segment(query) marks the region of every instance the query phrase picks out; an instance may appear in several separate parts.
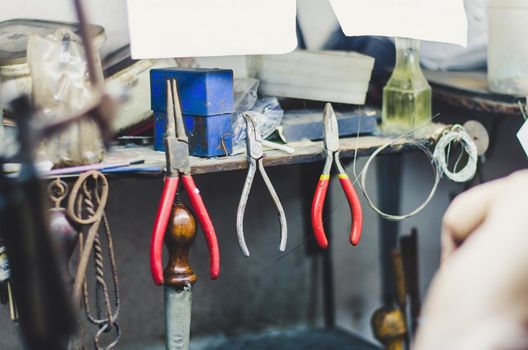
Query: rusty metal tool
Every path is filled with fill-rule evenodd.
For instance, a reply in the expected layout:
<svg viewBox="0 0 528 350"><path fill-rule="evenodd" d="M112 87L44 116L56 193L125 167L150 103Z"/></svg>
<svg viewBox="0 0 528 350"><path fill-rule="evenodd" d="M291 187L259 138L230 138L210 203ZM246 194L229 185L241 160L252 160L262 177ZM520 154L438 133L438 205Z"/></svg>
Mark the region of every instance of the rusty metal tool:
<svg viewBox="0 0 528 350"><path fill-rule="evenodd" d="M192 287L197 279L189 263L188 257L191 246L196 236L196 224L194 216L184 204L176 200L169 222L169 227L165 242L169 255L169 259L164 271L165 326L166 330L165 342L167 350L187 350L189 346L190 327L192 299Z"/></svg>
<svg viewBox="0 0 528 350"><path fill-rule="evenodd" d="M111 349L116 346L120 338L121 330L117 321L120 308L120 295L116 261L113 246L113 242L109 224L104 211L109 192L109 185L104 175L96 170L81 174L73 186L68 200L67 209L68 217L80 228L79 237L79 260L74 281L73 296L76 305L80 304L82 292L82 300L88 321L97 326L98 329L93 338L94 348L98 350L103 349ZM92 254L94 258L96 314L91 313L88 292L88 279L86 274L89 261ZM110 264L111 279L113 294L113 301L110 295L110 289L105 276L105 260L103 246L103 237L106 238L108 257ZM83 349L83 328L76 339L71 339L70 348L75 349ZM102 335L112 333L116 335L103 346Z"/></svg>
<svg viewBox="0 0 528 350"><path fill-rule="evenodd" d="M171 210L177 191L180 178L187 193L193 209L197 216L207 241L210 259L210 277L215 280L220 272L220 256L216 234L212 223L199 191L191 175L188 140L185 131L176 80L167 81L167 127L165 140L167 168L164 187L153 229L150 248L150 264L153 280L158 285L162 285L164 281L162 262L163 241L169 220Z"/></svg>
<svg viewBox="0 0 528 350"><path fill-rule="evenodd" d="M323 249L328 248L328 242L324 228L323 221L323 207L330 181L330 173L333 161L338 169L338 176L350 208L352 220L350 236L350 241L353 245L357 245L360 240L362 231L363 217L361 205L357 194L340 161L339 138L339 133L336 115L330 103L327 103L323 113L324 135L324 145L325 165L314 195L311 212L312 226L318 245Z"/></svg>
<svg viewBox="0 0 528 350"><path fill-rule="evenodd" d="M58 250L63 262L62 267L64 280L68 289L72 287L73 282L73 278L69 270L69 262L78 241L78 232L71 224L67 217L65 209L61 207L61 203L66 197L68 195L69 187L66 182L62 181L59 177L49 183L48 188L48 195L53 203L53 207L49 209L50 223L50 228L52 236L58 245Z"/></svg>
<svg viewBox="0 0 528 350"><path fill-rule="evenodd" d="M238 208L236 225L237 229L237 234L240 247L244 256L250 256L249 250L245 241L243 224L246 205L256 172L258 168L276 207L278 213L281 229L281 236L279 248L281 252L286 249L287 239L287 223L285 214L282 205L276 192L267 174L263 165L263 161L264 155L263 150L262 139L259 128L250 113L244 113L243 116L245 120L247 137L246 142L249 167Z"/></svg>

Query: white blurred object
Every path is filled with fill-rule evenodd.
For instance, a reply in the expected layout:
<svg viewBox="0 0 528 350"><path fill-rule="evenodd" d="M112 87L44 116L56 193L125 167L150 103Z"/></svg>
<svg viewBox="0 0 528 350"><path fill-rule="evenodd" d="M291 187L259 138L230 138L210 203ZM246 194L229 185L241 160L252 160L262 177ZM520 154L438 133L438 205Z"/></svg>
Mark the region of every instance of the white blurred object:
<svg viewBox="0 0 528 350"><path fill-rule="evenodd" d="M3 111L4 110L0 109L0 155L4 154L5 150L5 141L4 132L3 115ZM1 88L1 80L0 82L0 90ZM1 104L1 99L0 101L0 106Z"/></svg>
<svg viewBox="0 0 528 350"><path fill-rule="evenodd" d="M273 55L257 56L253 58L253 70L256 77L261 81L259 93L263 95L353 104L364 105L374 62L374 58L354 52L297 50L283 55Z"/></svg>
<svg viewBox="0 0 528 350"><path fill-rule="evenodd" d="M360 35L398 37L451 43L466 46L467 42L467 24L466 15L461 0L329 0L332 6L344 33L348 36L362 36Z"/></svg>
<svg viewBox="0 0 528 350"><path fill-rule="evenodd" d="M257 54L277 54L293 51L297 45L295 25L296 17L296 0L127 0L128 18L132 58L155 58L194 57Z"/></svg>
<svg viewBox="0 0 528 350"><path fill-rule="evenodd" d="M427 68L433 70L472 70L480 68L485 68L487 59L488 24L487 7L490 0L465 0L464 4L468 21L468 43L466 48L457 45L423 41L421 45L421 63ZM446 20L445 26L450 25Z"/></svg>
<svg viewBox="0 0 528 350"><path fill-rule="evenodd" d="M524 0L491 0L489 8L489 36L488 59L488 80L490 90L497 93L525 96L528 94L528 42L525 36L528 31L528 1Z"/></svg>
<svg viewBox="0 0 528 350"><path fill-rule="evenodd" d="M88 78L87 67L80 37L68 28L60 28L55 33L42 36L34 33L29 35L27 46L27 61L32 80L32 102L43 112L39 115L42 122L59 121L68 116L79 113L94 103L97 93L92 87ZM104 154L104 150L98 127L93 120L83 120L70 124L52 138L46 139L39 147L37 157L41 160L51 160L57 167L82 165L100 162ZM95 49L93 57L97 74L103 79L101 63L99 56L99 51Z"/></svg>

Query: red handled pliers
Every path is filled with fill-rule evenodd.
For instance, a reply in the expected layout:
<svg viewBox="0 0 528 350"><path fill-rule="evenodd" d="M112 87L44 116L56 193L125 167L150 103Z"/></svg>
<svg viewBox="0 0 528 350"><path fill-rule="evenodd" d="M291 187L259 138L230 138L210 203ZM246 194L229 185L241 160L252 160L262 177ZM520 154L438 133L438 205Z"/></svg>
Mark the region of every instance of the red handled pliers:
<svg viewBox="0 0 528 350"><path fill-rule="evenodd" d="M361 236L363 220L361 205L358 196L339 159L339 134L336 116L331 104L327 103L325 107L323 115L324 133L324 153L326 158L324 168L315 192L311 213L312 226L318 245L323 249L328 248L328 242L323 224L323 211L324 203L330 180L330 171L334 160L339 173L338 174L339 179L346 196L351 212L352 219L350 237L350 241L354 246L359 243Z"/></svg>
<svg viewBox="0 0 528 350"><path fill-rule="evenodd" d="M220 256L216 234L210 218L199 192L191 175L188 140L185 131L176 80L167 81L167 126L165 140L167 167L167 173L164 187L153 229L150 248L150 264L153 280L158 286L164 283L162 260L163 242L178 186L180 177L187 192L193 209L203 230L207 241L210 258L210 275L212 279L216 279L220 271Z"/></svg>

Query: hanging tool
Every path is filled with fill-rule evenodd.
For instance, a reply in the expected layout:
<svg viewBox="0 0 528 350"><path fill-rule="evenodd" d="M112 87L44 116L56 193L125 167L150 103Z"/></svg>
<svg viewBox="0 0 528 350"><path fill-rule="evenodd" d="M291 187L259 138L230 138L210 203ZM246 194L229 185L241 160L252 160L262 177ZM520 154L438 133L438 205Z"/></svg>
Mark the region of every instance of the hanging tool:
<svg viewBox="0 0 528 350"><path fill-rule="evenodd" d="M316 189L312 205L311 215L314 234L318 244L323 249L328 248L328 242L323 224L323 212L324 202L329 185L331 168L334 161L338 170L338 176L342 187L345 193L350 209L352 219L350 237L350 242L354 245L358 244L361 237L363 218L361 205L357 194L340 161L339 138L339 131L336 116L331 104L327 103L323 113L324 135L324 154L326 159L323 171Z"/></svg>
<svg viewBox="0 0 528 350"><path fill-rule="evenodd" d="M82 229L79 235L79 250L80 259L75 278L74 289L74 300L78 303L82 291L83 302L87 319L93 324L99 327L93 339L95 349L110 349L116 346L119 340L121 333L117 319L120 307L120 295L116 261L113 246L113 242L109 224L104 211L108 194L108 182L102 173L95 171L90 171L81 175L74 184L68 202L68 208L67 213L70 219L80 227L88 225L86 237ZM86 275L88 261L93 252L94 259L95 283L95 294L96 316L91 313L88 297L88 279ZM112 277L113 300L111 300L108 285L105 278L105 261L102 240L103 235L98 232L102 223L110 264L110 270ZM108 345L102 346L100 339L103 333L109 333L115 330L115 336ZM82 345L82 336L75 340ZM74 348L79 345L74 343Z"/></svg>
<svg viewBox="0 0 528 350"><path fill-rule="evenodd" d="M244 256L248 257L250 254L245 241L243 225L245 209L257 168L257 166L272 198L278 213L281 229L281 236L279 248L281 252L285 250L287 242L287 226L286 217L283 208L276 192L267 174L263 165L263 160L264 156L263 151L262 139L259 128L250 113L244 113L243 116L245 120L247 137L246 143L249 167L238 208L237 213L237 220L236 222L239 245Z"/></svg>
<svg viewBox="0 0 528 350"><path fill-rule="evenodd" d="M48 188L48 194L54 206L49 210L50 218L50 228L52 236L58 245L60 255L63 261L62 267L64 280L69 289L73 283L73 279L68 267L69 267L69 262L78 241L78 233L67 218L65 209L61 207L61 203L68 194L69 186L58 177L49 183Z"/></svg>
<svg viewBox="0 0 528 350"><path fill-rule="evenodd" d="M162 262L163 240L178 187L180 177L187 192L193 209L197 216L207 241L210 258L210 275L212 279L216 279L220 271L220 256L216 234L212 223L199 191L196 186L191 174L188 139L185 132L176 80L167 81L167 130L165 139L167 170L164 187L153 230L150 248L150 264L153 280L158 285L162 285L164 281Z"/></svg>
<svg viewBox="0 0 528 350"><path fill-rule="evenodd" d="M196 235L196 223L194 217L184 204L177 200L173 208L169 224L169 229L165 241L169 254L169 259L164 272L165 325L166 331L165 341L167 350L188 350L189 344L192 297L192 287L197 279L189 263L188 258L189 251Z"/></svg>

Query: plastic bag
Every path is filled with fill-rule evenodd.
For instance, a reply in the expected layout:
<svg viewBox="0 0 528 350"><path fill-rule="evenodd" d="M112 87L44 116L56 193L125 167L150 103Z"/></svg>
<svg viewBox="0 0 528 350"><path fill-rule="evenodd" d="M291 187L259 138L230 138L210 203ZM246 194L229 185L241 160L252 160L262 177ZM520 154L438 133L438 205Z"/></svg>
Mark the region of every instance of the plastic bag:
<svg viewBox="0 0 528 350"><path fill-rule="evenodd" d="M255 79L237 79L235 82L235 113L233 113L233 119L232 123L233 129L233 154L242 152L245 148L246 132L246 125L242 113L249 111L256 112L252 115L260 130L262 138L265 139L271 135L277 128L280 124L284 114L284 110L280 107L279 100L275 97L264 97L257 100L257 93L259 81ZM241 91L243 91L242 95L236 93Z"/></svg>
<svg viewBox="0 0 528 350"><path fill-rule="evenodd" d="M47 123L69 117L88 107L93 101L95 94L90 85L84 53L80 38L70 30L64 28L58 30L52 35L41 37L36 34L29 35L27 51L28 63L32 79L32 95L33 101L43 112ZM46 141L39 147L38 158L52 161L55 167L74 166L100 162L104 155L104 148L97 125L92 120L83 120L68 127L61 133ZM95 59L97 72L103 80L102 68L99 54L95 53Z"/></svg>

